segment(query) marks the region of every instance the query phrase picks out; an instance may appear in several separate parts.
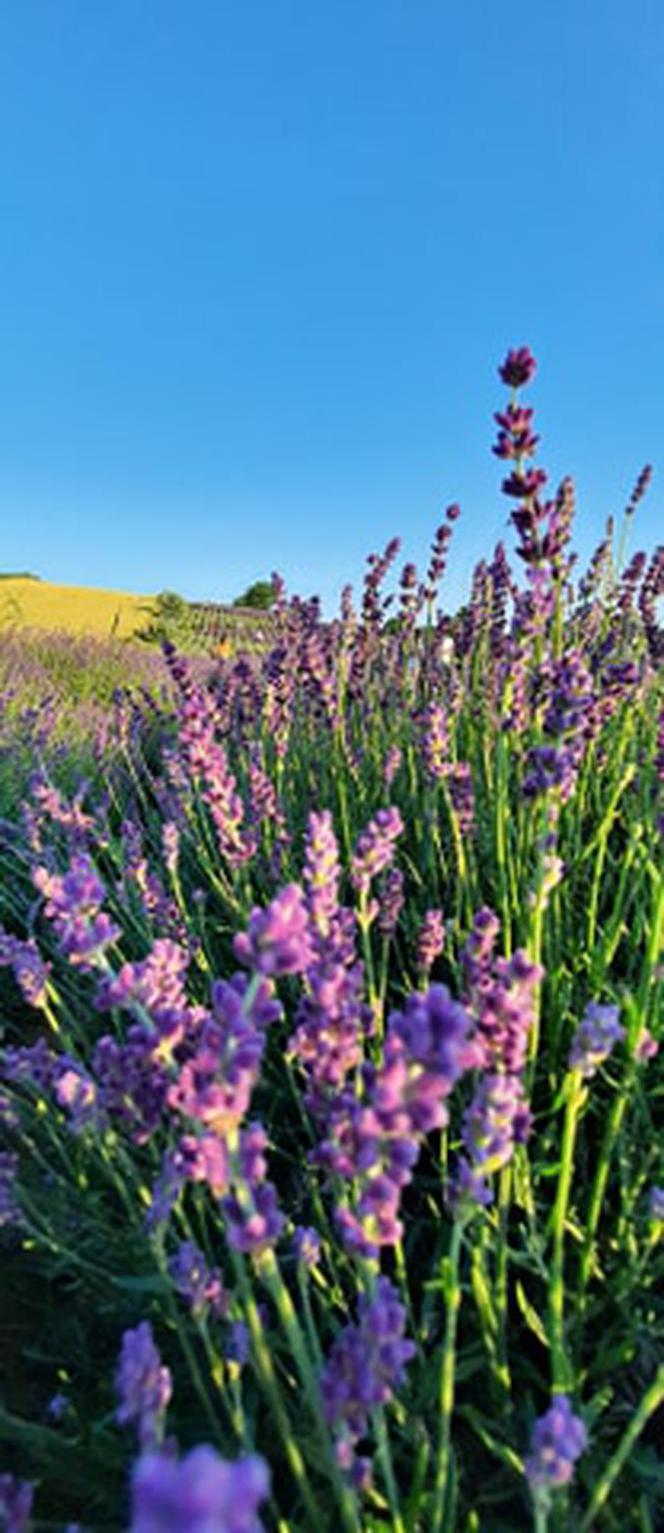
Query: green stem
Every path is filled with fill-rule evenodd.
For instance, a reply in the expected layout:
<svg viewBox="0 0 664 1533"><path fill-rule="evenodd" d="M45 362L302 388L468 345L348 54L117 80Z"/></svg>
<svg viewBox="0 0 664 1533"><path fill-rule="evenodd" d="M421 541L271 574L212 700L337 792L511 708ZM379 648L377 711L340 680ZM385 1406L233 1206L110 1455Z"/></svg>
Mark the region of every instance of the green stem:
<svg viewBox="0 0 664 1533"><path fill-rule="evenodd" d="M556 1198L552 1215L551 1226L553 1249L549 1283L549 1329L552 1365L552 1392L567 1392L572 1386L572 1373L565 1349L564 1332L564 1239L574 1163L574 1152L579 1112L585 1098L583 1079L579 1070L573 1070L569 1077L569 1089L562 1136L561 1159Z"/></svg>
<svg viewBox="0 0 664 1533"><path fill-rule="evenodd" d="M461 1294L459 1273L462 1244L462 1226L460 1220L454 1220L447 1266L446 1298L447 1302L446 1325L442 1353L439 1389L440 1431L437 1458L431 1533L441 1533L448 1492L450 1462L451 1426L455 1395L456 1343Z"/></svg>
<svg viewBox="0 0 664 1533"><path fill-rule="evenodd" d="M627 1461L634 1445L650 1418L664 1401L664 1366L662 1364L653 1382L643 1397L617 1448L596 1484L589 1506L580 1523L580 1533L587 1533L592 1527L598 1514L605 1505L616 1479Z"/></svg>

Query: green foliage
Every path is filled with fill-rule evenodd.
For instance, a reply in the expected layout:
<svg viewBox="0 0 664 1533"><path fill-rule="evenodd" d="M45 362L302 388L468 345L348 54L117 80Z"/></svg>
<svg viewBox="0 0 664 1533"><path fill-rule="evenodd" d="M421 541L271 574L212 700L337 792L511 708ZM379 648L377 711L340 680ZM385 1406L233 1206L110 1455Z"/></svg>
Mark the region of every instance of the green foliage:
<svg viewBox="0 0 664 1533"><path fill-rule="evenodd" d="M235 599L233 606L255 609L264 611L268 610L273 606L275 599L275 592L272 583L267 580L257 580L249 586L243 594Z"/></svg>

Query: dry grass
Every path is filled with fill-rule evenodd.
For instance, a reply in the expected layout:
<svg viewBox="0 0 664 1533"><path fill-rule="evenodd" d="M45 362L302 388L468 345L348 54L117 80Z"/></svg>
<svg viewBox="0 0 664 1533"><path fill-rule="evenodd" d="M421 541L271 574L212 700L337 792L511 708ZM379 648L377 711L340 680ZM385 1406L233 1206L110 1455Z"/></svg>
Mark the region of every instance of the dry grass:
<svg viewBox="0 0 664 1533"><path fill-rule="evenodd" d="M145 626L150 618L147 607L152 598L102 589L60 585L18 577L0 581L0 627L24 626L106 637L111 635L126 638Z"/></svg>

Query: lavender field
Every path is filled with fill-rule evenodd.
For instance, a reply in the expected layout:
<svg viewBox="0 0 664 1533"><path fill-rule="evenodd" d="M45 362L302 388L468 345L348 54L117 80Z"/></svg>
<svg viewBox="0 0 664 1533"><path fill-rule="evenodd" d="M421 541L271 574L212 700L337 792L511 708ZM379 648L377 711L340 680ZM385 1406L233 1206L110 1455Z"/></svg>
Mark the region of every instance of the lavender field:
<svg viewBox="0 0 664 1533"><path fill-rule="evenodd" d="M664 750L664 549L638 551L638 510L650 469L584 571L574 557L574 484L547 487L528 399L536 363L525 347L503 361L494 453L511 518L510 546L487 550L462 611L444 610L458 505L446 508L425 573L400 562L399 540L369 558L358 600L348 586L333 622L313 599L288 598L278 578L269 644L212 664L165 645L164 655L83 640L0 640L0 983L2 997L0 1203L4 1380L0 1401L0 1527L94 1533L546 1533L656 1533L664 1527L664 1084L662 1071Z"/></svg>

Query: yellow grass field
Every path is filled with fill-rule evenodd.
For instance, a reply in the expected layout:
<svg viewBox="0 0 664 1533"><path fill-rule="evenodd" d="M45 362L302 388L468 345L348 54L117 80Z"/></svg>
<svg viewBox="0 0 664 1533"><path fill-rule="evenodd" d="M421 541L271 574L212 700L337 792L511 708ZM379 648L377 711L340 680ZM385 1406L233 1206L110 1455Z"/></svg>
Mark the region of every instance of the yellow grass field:
<svg viewBox="0 0 664 1533"><path fill-rule="evenodd" d="M0 579L0 628L23 626L105 637L129 637L149 622L149 613L145 609L153 598L108 590L51 584L45 581L20 578Z"/></svg>

